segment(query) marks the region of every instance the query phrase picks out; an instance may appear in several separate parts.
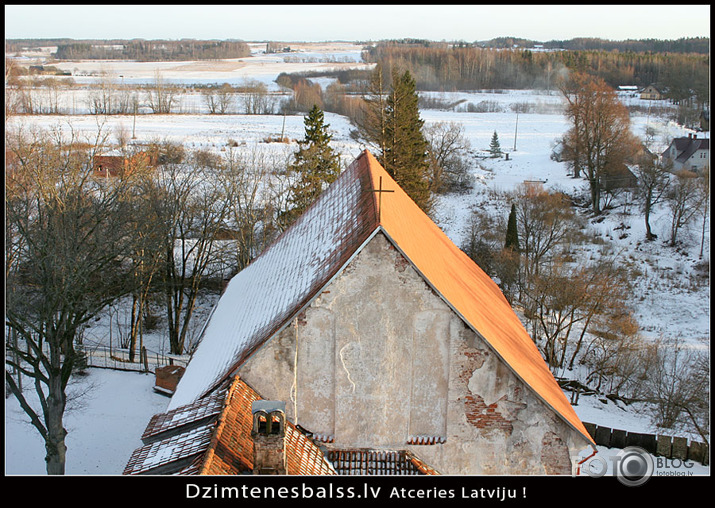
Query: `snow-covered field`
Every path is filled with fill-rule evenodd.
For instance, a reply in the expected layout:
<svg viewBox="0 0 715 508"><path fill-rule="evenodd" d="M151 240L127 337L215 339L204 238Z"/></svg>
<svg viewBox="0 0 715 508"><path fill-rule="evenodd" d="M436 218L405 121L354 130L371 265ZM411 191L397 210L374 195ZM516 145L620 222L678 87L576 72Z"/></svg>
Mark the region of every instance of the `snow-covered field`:
<svg viewBox="0 0 715 508"><path fill-rule="evenodd" d="M479 206L491 191L509 191L527 179L543 181L546 187L576 193L585 191L586 182L568 177L565 165L550 159L554 141L568 129L566 120L559 111L561 98L555 92L531 91L509 91L502 93L479 91L434 95L449 102L464 100L457 111L422 110L424 122L455 122L461 124L471 147L472 172L476 183L468 194L439 196L434 218L455 243L460 246L468 227L471 210ZM696 284L699 259L701 223L695 223L691 231L684 235L685 245L676 251L663 243L669 226L666 208L658 206L651 223L660 240L645 243L643 218L635 208L626 216L612 209L599 224L592 222L588 227L641 272L632 301L644 339L681 338L692 347L709 348L710 320L709 279ZM78 380L77 387L93 385L82 405L67 416L68 441L67 474L120 474L132 450L141 444L139 438L151 415L164 410L169 400L153 392L153 376L90 369L87 377ZM129 116L18 116L8 119L8 125L72 128L89 136L96 135L98 125L112 136L121 130L136 131L137 141L167 140L182 143L188 148L205 148L222 152L230 141L237 141L241 150L260 149L290 157L297 143L264 143L264 139L284 132L289 139L303 138L303 117L273 115L204 115L198 102L195 114L147 115ZM271 84L279 73L329 64L285 61L287 55L264 55L255 44L253 56L234 62L213 62L214 69L196 63L147 64L132 62L113 63L112 72L128 81L152 78L158 66L167 80L224 83L253 77ZM38 433L28 425L14 397L6 398L6 472L10 474L44 474L44 450ZM583 421L638 432L657 432L647 417L624 405L582 396L575 409ZM665 148L671 138L689 132L665 119L652 116L633 116L632 131L643 138L646 125L656 130L656 151ZM347 162L352 161L363 148L348 136L352 127L344 117L327 112L325 117L333 134L333 144ZM479 157L488 147L495 130L510 160ZM61 64L68 69L81 69L87 76L107 63L91 62ZM491 113L466 112L467 102L477 106L486 100L497 105ZM359 48L330 48L332 58L359 54ZM703 260L709 261L710 243L708 223ZM528 103L531 112L516 114L514 108ZM709 474L709 467L695 466L695 474ZM307 53L303 55L319 61L320 52ZM618 452L604 449L603 454Z"/></svg>

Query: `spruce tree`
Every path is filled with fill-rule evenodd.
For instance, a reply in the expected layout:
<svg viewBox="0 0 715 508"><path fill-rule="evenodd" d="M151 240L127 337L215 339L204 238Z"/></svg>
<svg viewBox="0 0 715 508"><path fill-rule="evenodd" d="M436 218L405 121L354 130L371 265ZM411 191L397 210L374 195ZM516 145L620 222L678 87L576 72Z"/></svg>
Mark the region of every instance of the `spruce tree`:
<svg viewBox="0 0 715 508"><path fill-rule="evenodd" d="M517 228L516 213L516 209L515 204L512 204L511 210L508 219L505 244L505 248L518 252L520 248L519 247L518 232Z"/></svg>
<svg viewBox="0 0 715 508"><path fill-rule="evenodd" d="M429 189L429 172L428 143L422 131L424 121L419 117L418 98L415 81L408 70L401 74L393 70L391 93L386 100L386 117L384 151L377 157L385 169L423 211L429 212L431 205L431 197Z"/></svg>
<svg viewBox="0 0 715 508"><path fill-rule="evenodd" d="M502 155L502 153L497 133L495 130L490 143L489 151L492 155L492 157L496 158Z"/></svg>
<svg viewBox="0 0 715 508"><path fill-rule="evenodd" d="M299 149L294 155L294 161L289 167L289 172L294 180L289 190L288 202L291 207L285 216L288 224L294 222L315 200L328 185L337 179L340 173L340 159L330 146L331 136L328 131L329 124L324 124L324 112L315 104L304 119L305 129L305 138L299 142Z"/></svg>

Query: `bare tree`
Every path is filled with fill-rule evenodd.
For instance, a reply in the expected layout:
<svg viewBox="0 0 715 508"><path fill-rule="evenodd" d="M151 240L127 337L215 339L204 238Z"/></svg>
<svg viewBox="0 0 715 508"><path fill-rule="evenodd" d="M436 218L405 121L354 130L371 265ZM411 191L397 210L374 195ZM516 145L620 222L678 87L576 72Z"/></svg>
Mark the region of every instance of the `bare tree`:
<svg viewBox="0 0 715 508"><path fill-rule="evenodd" d="M538 274L539 268L546 257L553 253L555 248L565 242L575 229L579 219L574 213L570 201L567 196L559 192L551 192L544 189L540 185L521 184L513 194L512 201L516 206L516 213L521 251L525 260L525 274L528 279L531 275Z"/></svg>
<svg viewBox="0 0 715 508"><path fill-rule="evenodd" d="M534 325L535 336L542 339L542 349L548 363L554 368L573 368L588 334L592 333L615 336L633 335L639 329L629 309L630 286L627 272L618 266L614 259L605 257L594 263L572 267L558 259L533 276L524 293L525 314ZM571 361L565 362L569 355Z"/></svg>
<svg viewBox="0 0 715 508"><path fill-rule="evenodd" d="M285 163L254 147L249 153L240 153L234 149L229 149L222 160L221 181L225 188L230 210L228 215L229 223L234 232L236 263L236 269L239 271L246 267L273 239L278 230L276 219L276 211L282 208L276 201L277 195L273 192L276 188L271 183L275 175L285 171Z"/></svg>
<svg viewBox="0 0 715 508"><path fill-rule="evenodd" d="M709 166L704 169L703 176L698 187L699 195L699 200L701 204L700 208L702 213L702 223L701 244L699 258L702 259L703 257L706 230L708 221L710 196L709 175Z"/></svg>
<svg viewBox="0 0 715 508"><path fill-rule="evenodd" d="M215 239L222 228L228 212L228 200L215 169L204 165L190 164L165 164L158 167L156 178L158 188L150 205L154 208L152 215L159 219L156 225L163 240L163 254L161 271L171 354L182 354L186 351L187 341L198 296L204 280L211 277L217 258Z"/></svg>
<svg viewBox="0 0 715 508"><path fill-rule="evenodd" d="M262 115L273 114L274 110L274 106L265 84L256 80L247 80L242 86L242 100L245 114L252 115Z"/></svg>
<svg viewBox="0 0 715 508"><path fill-rule="evenodd" d="M563 159L570 163L574 169L574 176L578 177L581 171L585 172L591 191L592 208L595 214L600 214L602 209L600 200L604 177L609 173L614 173L639 150L636 137L630 132L630 119L628 110L619 100L614 90L607 85L603 80L583 74L575 73L562 88L562 92L567 102L566 115L572 126L563 138Z"/></svg>
<svg viewBox="0 0 715 508"><path fill-rule="evenodd" d="M463 190L469 186L469 177L465 158L470 146L469 141L465 138L463 125L453 122L435 122L425 126L424 130L426 138L429 144L430 164L430 191L437 192L455 190Z"/></svg>
<svg viewBox="0 0 715 508"><path fill-rule="evenodd" d="M166 83L159 70L155 74L154 83L150 85L147 91L147 97L146 102L148 106L154 114L170 114L177 100L178 89Z"/></svg>
<svg viewBox="0 0 715 508"><path fill-rule="evenodd" d="M703 194L698 192L698 177L693 173L686 171L681 171L675 174L665 197L668 206L671 212L670 240L669 241L671 246L677 245L678 235L684 227L688 226L692 218L694 217L701 205L700 201L704 198Z"/></svg>
<svg viewBox="0 0 715 508"><path fill-rule="evenodd" d="M587 368L585 382L599 393L604 393L633 400L640 400L646 392L646 383L650 372L655 364L655 349L649 344L644 342L643 337L637 334L620 334L616 335L595 335L589 343L587 349L579 362Z"/></svg>
<svg viewBox="0 0 715 508"><path fill-rule="evenodd" d="M90 114L103 115L108 115L116 113L116 84L112 73L102 70L100 78L96 85L90 88L87 100Z"/></svg>
<svg viewBox="0 0 715 508"><path fill-rule="evenodd" d="M126 346L129 351L129 361L133 362L143 346L143 334L145 318L149 311L148 307L151 292L154 287L154 281L158 278L163 256L163 245L162 228L157 227L161 219L156 213L156 208L147 205L156 202L159 192L150 158L141 153L128 153L124 155L132 162L131 169L128 175L131 181L125 204L127 211L127 226L131 232L131 257L133 261L131 303L129 314L129 332Z"/></svg>
<svg viewBox="0 0 715 508"><path fill-rule="evenodd" d="M636 175L638 179L638 193L641 199L641 204L644 216L646 231L646 239L650 241L656 238L651 229L650 218L654 206L662 201L668 186L671 166L668 162L664 164L656 158L644 153L640 156L637 164L635 168Z"/></svg>
<svg viewBox="0 0 715 508"><path fill-rule="evenodd" d="M202 95L206 104L210 114L225 114L229 113L233 100L233 87L227 83L225 83L221 86L208 88L202 90Z"/></svg>
<svg viewBox="0 0 715 508"><path fill-rule="evenodd" d="M675 428L679 424L691 423L707 443L709 432L709 390L710 382L709 355L696 348L690 348L683 340L661 340L655 344L655 365L650 369L646 384L646 392L645 399L652 403L652 415L656 424L665 428Z"/></svg>
<svg viewBox="0 0 715 508"><path fill-rule="evenodd" d="M22 173L6 198L7 222L15 240L11 244L15 258L11 267L7 268L6 324L14 340L6 341L6 384L45 441L47 474L64 474L66 450L64 416L67 405L67 387L74 369L82 360L82 353L75 348L75 341L84 325L109 304L130 290L126 273L132 268L127 260L128 238L122 208L125 187L119 183L93 181L90 159L102 142L101 131L95 141L79 143L73 131L68 139L62 139L58 133L37 132L28 134L20 132L6 135L6 146L15 154L17 171ZM34 395L29 397L12 374L14 370L33 380Z"/></svg>

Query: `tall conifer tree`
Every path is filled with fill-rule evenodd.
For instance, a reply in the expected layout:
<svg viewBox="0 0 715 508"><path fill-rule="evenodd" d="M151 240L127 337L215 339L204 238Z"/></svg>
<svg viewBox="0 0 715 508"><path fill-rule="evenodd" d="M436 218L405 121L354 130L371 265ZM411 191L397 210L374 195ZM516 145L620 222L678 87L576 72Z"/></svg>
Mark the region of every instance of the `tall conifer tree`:
<svg viewBox="0 0 715 508"><path fill-rule="evenodd" d="M515 204L512 204L511 210L509 215L508 220L505 244L505 248L511 249L518 253L519 250L519 245L517 224L516 215L516 209Z"/></svg>
<svg viewBox="0 0 715 508"><path fill-rule="evenodd" d="M286 217L288 225L296 220L315 200L328 185L337 179L340 173L340 159L330 146L331 136L328 131L329 124L325 124L323 111L315 104L304 119L305 129L305 138L299 142L299 149L294 155L294 161L289 167L289 172L293 175L294 180L291 186L288 200L292 208L287 212Z"/></svg>
<svg viewBox="0 0 715 508"><path fill-rule="evenodd" d="M378 159L385 169L416 203L424 211L429 212L431 207L431 197L429 189L429 172L428 143L422 131L424 121L419 117L418 98L415 81L408 70L401 74L393 70L391 91L385 103L385 124L383 150Z"/></svg>

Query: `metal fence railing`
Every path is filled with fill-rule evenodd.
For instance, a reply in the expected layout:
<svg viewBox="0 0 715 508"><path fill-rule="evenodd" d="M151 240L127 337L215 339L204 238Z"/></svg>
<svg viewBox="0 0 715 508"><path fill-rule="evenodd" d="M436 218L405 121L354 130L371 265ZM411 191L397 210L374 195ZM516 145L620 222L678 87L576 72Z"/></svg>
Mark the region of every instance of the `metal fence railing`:
<svg viewBox="0 0 715 508"><path fill-rule="evenodd" d="M187 366L189 357L185 356L169 355L149 350L143 346L139 351L135 353L133 360L130 360L130 352L126 349L95 345L77 345L75 348L83 353L88 367L105 368L119 370L145 372L153 372L156 368L171 365Z"/></svg>

